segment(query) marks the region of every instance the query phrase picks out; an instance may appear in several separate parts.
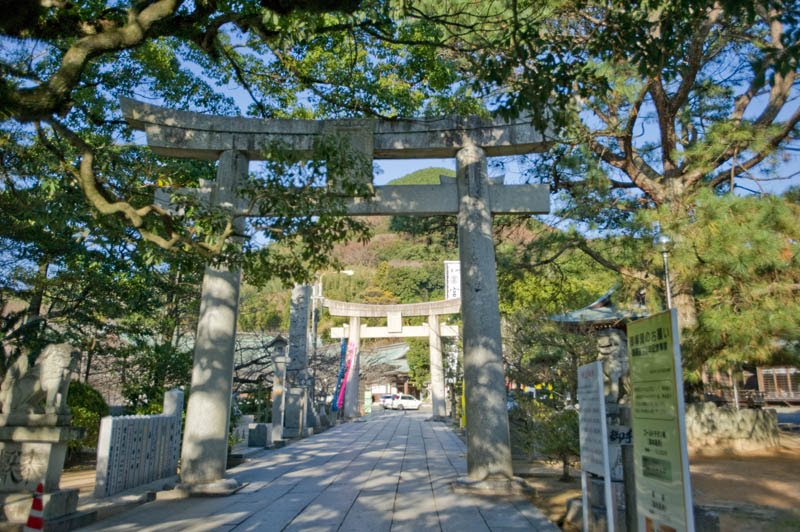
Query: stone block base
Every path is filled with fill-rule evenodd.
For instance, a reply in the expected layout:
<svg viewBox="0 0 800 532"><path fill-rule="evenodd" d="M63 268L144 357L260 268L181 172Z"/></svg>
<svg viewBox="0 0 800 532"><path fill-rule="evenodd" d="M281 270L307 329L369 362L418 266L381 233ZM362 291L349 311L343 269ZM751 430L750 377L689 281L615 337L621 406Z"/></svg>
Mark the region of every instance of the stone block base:
<svg viewBox="0 0 800 532"><path fill-rule="evenodd" d="M698 532L720 532L719 514L702 506L694 505L695 529ZM583 526L582 503L581 497L577 497L567 501L567 512L562 526L582 530ZM607 530L606 523L606 513L604 508L590 505L590 523L588 529L591 532L604 532ZM624 516L619 516L616 530L623 532L626 530Z"/></svg>
<svg viewBox="0 0 800 532"><path fill-rule="evenodd" d="M235 479L230 478L228 479L223 479L213 482L201 484L194 484L182 483L177 485L175 489L177 493L184 497L203 497L226 496L232 495L241 489L247 484L241 484Z"/></svg>
<svg viewBox="0 0 800 532"><path fill-rule="evenodd" d="M58 490L60 478L67 447L67 443L70 439L81 438L84 430L66 426L0 426L0 461L8 467L12 474L5 474L0 482L0 493L33 493L39 483L43 484L45 492L53 493Z"/></svg>
<svg viewBox="0 0 800 532"><path fill-rule="evenodd" d="M563 525L565 528L569 525L571 529L579 529L583 530L583 505L581 496L567 501L567 510ZM604 506L597 506L590 504L589 515L590 522L588 528L588 532L604 532L608 530L607 523L607 514ZM622 532L626 531L625 517L624 512L615 514L615 530Z"/></svg>
<svg viewBox="0 0 800 532"><path fill-rule="evenodd" d="M605 508L605 484L603 478L590 477L588 485L589 491L588 496L590 505ZM623 481L611 481L612 499L619 509L624 512L625 507L624 486Z"/></svg>
<svg viewBox="0 0 800 532"><path fill-rule="evenodd" d="M518 477L506 478L488 479L480 481L472 481L465 477L461 477L451 484L452 488L455 493L459 493L482 496L498 496L518 498L525 498L535 494L535 489L522 479Z"/></svg>
<svg viewBox="0 0 800 532"><path fill-rule="evenodd" d="M85 511L72 513L57 519L45 521L43 529L46 532L67 532L90 525L97 520L97 511Z"/></svg>
<svg viewBox="0 0 800 532"><path fill-rule="evenodd" d="M272 423L272 428L271 435L273 443L284 439L284 434L282 425L274 423Z"/></svg>
<svg viewBox="0 0 800 532"><path fill-rule="evenodd" d="M284 427L283 435L285 439L292 439L305 438L310 436L314 434L314 428L310 427L306 427L301 431L296 428Z"/></svg>
<svg viewBox="0 0 800 532"><path fill-rule="evenodd" d="M75 512L78 504L78 489L68 489L44 493L42 497L44 519L49 521ZM26 523L32 504L32 495L28 493L12 493L10 494L0 494L0 504L2 504L4 520L13 523Z"/></svg>
<svg viewBox="0 0 800 532"><path fill-rule="evenodd" d="M248 438L248 447L261 447L266 448L272 446L272 424L264 423L252 423L249 425Z"/></svg>
<svg viewBox="0 0 800 532"><path fill-rule="evenodd" d="M315 425L323 430L331 426L331 422L329 417L326 411L324 406L320 406L319 411L317 414L317 425Z"/></svg>
<svg viewBox="0 0 800 532"><path fill-rule="evenodd" d="M243 454L239 453L231 453L227 455L226 462L226 469L230 469L239 465L243 463L245 459Z"/></svg>

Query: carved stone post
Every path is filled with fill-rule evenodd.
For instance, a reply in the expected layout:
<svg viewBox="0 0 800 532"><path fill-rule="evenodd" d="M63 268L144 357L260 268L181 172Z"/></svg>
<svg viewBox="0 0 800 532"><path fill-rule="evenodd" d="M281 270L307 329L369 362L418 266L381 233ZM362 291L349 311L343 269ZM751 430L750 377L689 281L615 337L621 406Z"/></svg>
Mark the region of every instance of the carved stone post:
<svg viewBox="0 0 800 532"><path fill-rule="evenodd" d="M301 437L306 427L308 397L309 391L307 387L308 363L308 339L309 311L311 292L311 286L296 284L292 291L291 300L288 359L286 370L287 393L284 402L284 437Z"/></svg>
<svg viewBox="0 0 800 532"><path fill-rule="evenodd" d="M47 345L38 356L34 365L30 365L26 355L22 355L8 368L0 390L0 461L5 469L0 478L0 522L25 523L31 508L30 496L40 482L44 487L42 515L45 521L60 519L64 522L76 511L78 500L78 489L58 489L69 440L84 437L84 429L70 426L71 418L67 404L70 375L76 368L80 353L67 343ZM20 529L12 525L6 529Z"/></svg>
<svg viewBox="0 0 800 532"><path fill-rule="evenodd" d="M611 464L611 479L614 496L614 513L617 528L630 531L636 528L636 512L633 455L631 432L630 408L627 404L630 380L627 347L627 337L624 331L614 328L605 328L597 331L597 341L598 359L603 363L604 383L604 391L609 432L619 435L614 441L609 442L609 453ZM605 510L605 500L590 500L590 504ZM590 522L596 514L590 510ZM591 480L596 485L600 483L596 478ZM590 494L602 493L602 490L596 490ZM597 514L605 515L602 511Z"/></svg>

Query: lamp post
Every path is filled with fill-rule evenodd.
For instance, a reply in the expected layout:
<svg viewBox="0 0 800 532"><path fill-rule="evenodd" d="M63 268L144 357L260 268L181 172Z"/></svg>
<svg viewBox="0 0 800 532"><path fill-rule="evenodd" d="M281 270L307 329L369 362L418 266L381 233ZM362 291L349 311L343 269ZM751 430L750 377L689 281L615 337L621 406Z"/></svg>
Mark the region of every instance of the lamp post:
<svg viewBox="0 0 800 532"><path fill-rule="evenodd" d="M271 405L273 429L273 439L278 440L283 439L283 420L285 397L284 388L285 388L286 352L288 341L279 334L268 347L271 351L274 372L273 377L273 383L271 395Z"/></svg>
<svg viewBox="0 0 800 532"><path fill-rule="evenodd" d="M669 235L659 232L655 237L653 243L655 248L662 253L664 269L664 275L665 291L667 308L668 310L672 308L672 299L669 269L669 261L668 256L673 247L673 240Z"/></svg>

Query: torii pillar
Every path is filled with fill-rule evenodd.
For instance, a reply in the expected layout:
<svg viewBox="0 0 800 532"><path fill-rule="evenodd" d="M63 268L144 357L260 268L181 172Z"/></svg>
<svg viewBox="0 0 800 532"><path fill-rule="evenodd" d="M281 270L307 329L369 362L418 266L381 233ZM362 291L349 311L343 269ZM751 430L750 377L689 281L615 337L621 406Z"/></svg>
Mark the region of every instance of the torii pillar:
<svg viewBox="0 0 800 532"><path fill-rule="evenodd" d="M195 341L194 358L181 456L181 482L189 493L229 494L239 486L237 480L224 478L227 462L227 440L230 418L235 339L241 271L222 267L207 266L203 277L200 310ZM247 177L249 159L241 152L229 150L221 154L211 204L232 209L235 204L237 183ZM238 235L243 233L243 218L238 218L235 222Z"/></svg>
<svg viewBox="0 0 800 532"><path fill-rule="evenodd" d="M467 463L469 481L479 481L495 478L509 478L513 476L508 418L507 414L498 295L486 156L482 148L472 145L460 150L456 156L459 203L458 224L459 253L461 264L461 289L464 361L464 379L467 420Z"/></svg>
<svg viewBox="0 0 800 532"><path fill-rule="evenodd" d="M441 418L446 417L445 385L445 381L442 354L442 342L438 315L431 313L428 318L431 384L432 410L433 416Z"/></svg>

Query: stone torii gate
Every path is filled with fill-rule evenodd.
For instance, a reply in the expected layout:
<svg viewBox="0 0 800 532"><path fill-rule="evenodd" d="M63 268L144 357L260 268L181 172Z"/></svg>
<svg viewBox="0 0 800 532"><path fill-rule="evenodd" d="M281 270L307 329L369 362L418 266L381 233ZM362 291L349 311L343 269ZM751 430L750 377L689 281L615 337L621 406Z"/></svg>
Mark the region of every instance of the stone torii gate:
<svg viewBox="0 0 800 532"><path fill-rule="evenodd" d="M492 214L541 214L549 212L549 192L547 186L489 184L486 156L507 156L546 150L550 142L526 120L509 123L475 117L432 120L271 120L215 116L172 110L121 98L122 113L132 127L146 132L148 144L158 155L220 161L214 186L198 192L206 194L211 204L236 210L238 182L247 176L249 160L263 160L265 149L277 140L299 155L311 156L314 139L330 133L348 135L354 148L379 159L456 158L457 174L456 183L376 187L373 198L350 200L349 215L457 215L460 253L465 388L467 421L467 482L512 478L512 471L501 342L495 260L492 238ZM224 478L233 369L233 358L240 272L208 266L204 276L182 455L182 481L189 493L229 492L236 489L235 481Z"/></svg>
<svg viewBox="0 0 800 532"><path fill-rule="evenodd" d="M349 336L349 341L356 343L354 367L348 374L345 399L345 417L354 417L358 415L359 366L358 343L362 338L394 338L429 337L432 402L433 416L445 417L445 383L442 358L442 337L453 337L458 335L457 327L439 324L439 316L460 312L461 299L454 299L424 303L398 304L360 304L326 299L323 304L329 311L332 316L349 317L350 321L347 332L343 327L331 328L331 338L335 339ZM428 316L428 323L421 326L404 326L401 319L406 316ZM361 324L361 318L387 318L387 327L371 327Z"/></svg>

